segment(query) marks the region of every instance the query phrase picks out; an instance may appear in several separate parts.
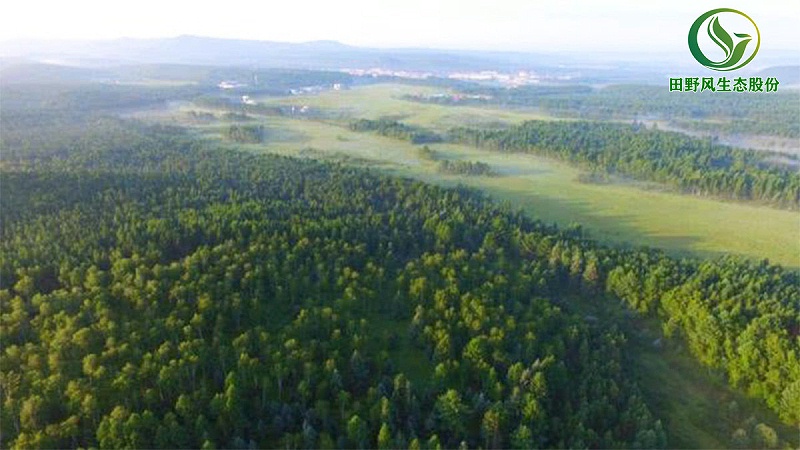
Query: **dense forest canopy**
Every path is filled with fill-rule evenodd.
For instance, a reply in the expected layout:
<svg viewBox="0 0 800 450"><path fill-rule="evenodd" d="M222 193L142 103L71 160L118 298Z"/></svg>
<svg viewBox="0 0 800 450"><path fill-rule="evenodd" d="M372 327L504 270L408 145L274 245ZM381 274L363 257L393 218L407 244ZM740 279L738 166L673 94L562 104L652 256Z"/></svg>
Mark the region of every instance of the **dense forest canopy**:
<svg viewBox="0 0 800 450"><path fill-rule="evenodd" d="M593 329L547 300L559 291L547 262L507 256L497 241L509 239L506 221L523 219L500 212L473 193L450 191L350 169L285 159L208 150L177 137L175 130L118 125L119 129L140 137L139 146L122 148L107 139L81 143L93 152L80 158L78 147L65 158L35 159L36 167L5 171L2 204L22 206L16 214L4 210L2 245L2 384L6 393L2 419L6 442L14 446L188 447L215 446L307 447L486 446L665 446L665 433L644 404L622 356L622 337L617 331ZM428 363L396 365L397 352L407 352ZM147 166L141 160L160 155ZM499 237L487 240L490 229Z"/></svg>
<svg viewBox="0 0 800 450"><path fill-rule="evenodd" d="M87 114L70 116L68 108L52 111L37 123L35 107L19 115L4 103L0 149L0 343L0 438L2 447L383 448L522 448L545 447L665 448L671 444L659 412L647 403L640 389L626 327L585 316L578 304L623 305L661 325L667 335L685 343L697 360L776 412L787 423L800 426L800 274L763 261L676 259L651 249L623 250L600 245L576 232L545 225L463 188L448 189L345 166L234 151L196 140L182 130ZM577 150L585 138L612 148L621 140L656 139L649 132L578 123L572 133L558 132ZM530 145L529 136L552 136L554 150L564 146L545 125L534 123L503 132L462 130L459 138ZM730 438L741 448L787 446L766 423L744 423ZM742 155L724 163L748 174L773 173ZM394 133L402 126L365 124L372 131ZM696 163L677 147L666 146L687 166ZM634 167L634 157L616 160L617 167Z"/></svg>

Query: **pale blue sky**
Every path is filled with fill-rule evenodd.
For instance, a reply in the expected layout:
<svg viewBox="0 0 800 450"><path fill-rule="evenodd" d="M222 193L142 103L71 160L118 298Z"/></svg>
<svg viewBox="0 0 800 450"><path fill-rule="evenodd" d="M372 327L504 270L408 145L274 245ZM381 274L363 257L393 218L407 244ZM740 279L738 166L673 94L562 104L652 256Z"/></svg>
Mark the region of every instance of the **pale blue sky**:
<svg viewBox="0 0 800 450"><path fill-rule="evenodd" d="M24 38L71 39L105 39L123 37L166 37L188 34L217 37L297 42L327 39L354 45L378 47L420 47L507 50L560 51L685 52L688 28L696 17L707 10L720 7L731 7L744 11L756 21L762 33L762 49L795 50L800 42L800 1L682 0L678 1L474 0L323 0L256 1L156 0L9 0L0 7L0 40Z"/></svg>

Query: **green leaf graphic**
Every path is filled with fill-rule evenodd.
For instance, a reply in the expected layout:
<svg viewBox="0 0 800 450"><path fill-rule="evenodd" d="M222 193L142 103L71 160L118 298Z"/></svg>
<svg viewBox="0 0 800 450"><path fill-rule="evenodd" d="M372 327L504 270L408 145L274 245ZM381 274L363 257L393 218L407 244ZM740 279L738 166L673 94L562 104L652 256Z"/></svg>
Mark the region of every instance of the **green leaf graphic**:
<svg viewBox="0 0 800 450"><path fill-rule="evenodd" d="M717 8L700 15L692 24L689 30L688 39L689 50L697 61L705 67L713 70L724 71L736 70L749 63L756 55L760 46L760 34L757 26L751 18L740 11L729 8ZM752 36L747 33L730 33L721 25L718 14L729 13L738 15L748 20L752 25L755 32ZM725 57L720 61L712 61L702 52L698 40L704 26L710 39L723 50ZM754 48L746 59L745 54L751 41L755 43Z"/></svg>
<svg viewBox="0 0 800 450"><path fill-rule="evenodd" d="M733 40L728 32L721 26L717 17L714 17L710 23L708 29L709 36L716 44L722 48L725 53L725 60L728 60L734 50Z"/></svg>
<svg viewBox="0 0 800 450"><path fill-rule="evenodd" d="M732 55L729 59L731 65L736 64L742 58L744 53L747 46L752 39L749 37L742 40L738 43L733 51Z"/></svg>

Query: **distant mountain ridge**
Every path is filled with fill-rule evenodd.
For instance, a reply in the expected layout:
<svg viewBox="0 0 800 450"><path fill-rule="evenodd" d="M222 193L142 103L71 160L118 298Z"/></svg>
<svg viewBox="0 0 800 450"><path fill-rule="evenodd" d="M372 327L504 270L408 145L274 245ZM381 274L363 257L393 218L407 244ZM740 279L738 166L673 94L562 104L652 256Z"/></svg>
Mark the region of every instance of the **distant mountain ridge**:
<svg viewBox="0 0 800 450"><path fill-rule="evenodd" d="M37 61L52 61L85 65L147 63L152 64L175 63L179 64L278 67L312 69L325 69L389 67L395 70L468 70L511 69L540 63L549 58L538 55L509 52L450 51L419 49L380 49L356 47L329 40L295 43L213 38L185 35L172 38L154 39L138 39L124 38L106 41L63 41L19 40L0 43L0 58L26 58Z"/></svg>
<svg viewBox="0 0 800 450"><path fill-rule="evenodd" d="M787 66L775 66L766 68L759 71L756 75L766 78L767 77L775 77L784 85L800 85L800 65L789 65Z"/></svg>
<svg viewBox="0 0 800 450"><path fill-rule="evenodd" d="M421 48L379 48L357 47L330 40L295 43L207 37L185 35L176 37L147 39L128 38L100 41L19 40L0 42L0 68L11 60L91 68L138 65L185 65L200 66L329 70L381 68L396 71L426 72L441 77L457 72L496 71L506 73L525 71L544 72L560 80L599 84L620 83L649 83L662 84L678 70L694 74L698 66L689 55L673 54L578 53L562 52L535 53L523 52L427 49ZM766 73L780 65L780 80L785 86L800 83L796 66L786 66L785 61L797 61L797 52L774 52L759 56L759 63ZM741 73L746 76L753 76L759 69L747 67ZM771 72L766 76L776 76Z"/></svg>

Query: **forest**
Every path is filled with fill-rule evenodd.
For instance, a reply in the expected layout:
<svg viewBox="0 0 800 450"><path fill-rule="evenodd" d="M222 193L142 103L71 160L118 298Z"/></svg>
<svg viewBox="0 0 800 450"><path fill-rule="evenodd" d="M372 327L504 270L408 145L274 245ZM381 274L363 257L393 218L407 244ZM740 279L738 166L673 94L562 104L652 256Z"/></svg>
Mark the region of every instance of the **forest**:
<svg viewBox="0 0 800 450"><path fill-rule="evenodd" d="M419 127L410 126L406 124L393 120L383 119L374 120L366 119L361 119L350 122L349 129L353 131L364 132L374 132L380 135L397 139L406 140L414 144L420 144L433 143L441 141L441 137L429 130Z"/></svg>
<svg viewBox="0 0 800 450"><path fill-rule="evenodd" d="M2 258L2 370L4 443L17 448L40 447L367 447L542 446L665 446L664 430L647 408L625 367L620 332L591 329L579 318L550 303L546 266L516 257L507 261L501 249L484 237L499 212L477 196L329 165L205 149L174 131L107 122L102 134L64 145L71 150L48 158L19 159L4 172ZM402 364L401 351L426 362ZM474 218L482 227L467 226Z"/></svg>
<svg viewBox="0 0 800 450"><path fill-rule="evenodd" d="M489 164L479 161L466 161L462 160L456 161L444 160L439 162L437 169L440 173L451 174L458 174L472 176L495 176L497 174Z"/></svg>
<svg viewBox="0 0 800 450"><path fill-rule="evenodd" d="M620 304L659 323L667 336L685 343L700 362L769 407L788 424L800 425L800 282L798 273L772 264L726 257L712 260L678 259L653 249L619 249L598 244L574 230L559 230L465 188L444 188L343 165L232 151L196 140L179 128L88 116L79 124L53 116L41 124L28 117L4 115L2 149L0 202L3 224L0 236L0 386L3 404L0 413L2 447L385 448L537 448L541 447L664 448L671 444L663 422L643 397L631 360L628 331L620 324L599 323L582 313L580 304ZM455 138L519 152L537 147L555 155L568 145L579 150L567 157L611 167L624 174L690 178L701 157L682 150L684 145L701 145L679 137L606 125L529 123L506 132L457 130ZM775 169L757 167L750 155L711 145L704 149L720 176L769 177ZM787 446L767 424L755 423L736 429L730 441L743 448ZM789 188L753 182L748 189L752 198L797 202L797 178ZM358 129L415 137L394 122L358 124ZM663 141L664 166L657 169L642 149L656 139ZM637 149L629 154L611 151L622 144ZM608 160L590 149L607 148ZM691 189L711 189L701 179Z"/></svg>
<svg viewBox="0 0 800 450"><path fill-rule="evenodd" d="M458 88L459 96L407 96L407 100L453 105L495 105L513 108L536 108L559 117L577 118L591 120L674 120L682 125L697 128L709 128L716 132L777 136L791 138L800 137L800 123L796 120L798 105L797 94L790 91L774 93L770 95L729 95L712 92L695 92L675 94L659 86L623 84L595 88L584 85L545 86L522 86L510 89L476 86L465 86Z"/></svg>
<svg viewBox="0 0 800 450"><path fill-rule="evenodd" d="M259 143L264 140L265 132L263 125L231 125L223 130L223 137L239 143Z"/></svg>
<svg viewBox="0 0 800 450"><path fill-rule="evenodd" d="M681 192L730 199L754 201L777 207L796 209L800 204L800 175L790 167L767 162L767 153L735 148L719 144L712 139L693 138L679 133L662 131L647 127L641 123L623 124L608 122L568 121L528 121L523 124L506 129L454 128L448 134L449 140L479 147L511 152L528 152L567 161L589 169L599 169L645 181L654 181L675 188Z"/></svg>

